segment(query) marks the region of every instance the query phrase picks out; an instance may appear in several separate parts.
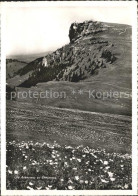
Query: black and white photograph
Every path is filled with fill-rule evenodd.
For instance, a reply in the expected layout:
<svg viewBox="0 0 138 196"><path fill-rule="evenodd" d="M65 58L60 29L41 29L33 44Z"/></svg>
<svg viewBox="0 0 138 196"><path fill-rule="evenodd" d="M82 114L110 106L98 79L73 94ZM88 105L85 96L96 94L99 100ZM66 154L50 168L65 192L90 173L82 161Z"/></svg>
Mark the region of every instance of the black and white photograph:
<svg viewBox="0 0 138 196"><path fill-rule="evenodd" d="M2 117L4 121L2 131L2 156L1 160L2 168L2 186L1 188L3 196L12 195L38 195L59 194L66 190L68 194L75 193L99 194L114 195L128 194L135 193L137 182L136 178L137 172L136 158L137 154L136 147L137 128L135 111L136 89L136 44L136 2L71 2L18 2L14 3L10 2L6 2L2 4L3 24L2 38L3 54L1 68L1 73L5 90L3 106Z"/></svg>

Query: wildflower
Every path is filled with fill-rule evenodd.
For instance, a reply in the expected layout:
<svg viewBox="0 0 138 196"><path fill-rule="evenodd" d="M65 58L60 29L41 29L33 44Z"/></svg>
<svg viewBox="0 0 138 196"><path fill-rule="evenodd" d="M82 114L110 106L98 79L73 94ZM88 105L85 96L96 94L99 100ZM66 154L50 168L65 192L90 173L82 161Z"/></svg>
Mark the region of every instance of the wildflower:
<svg viewBox="0 0 138 196"><path fill-rule="evenodd" d="M103 163L103 162L100 158L100 162Z"/></svg>
<svg viewBox="0 0 138 196"><path fill-rule="evenodd" d="M128 188L128 184L125 184L124 188L127 189Z"/></svg>
<svg viewBox="0 0 138 196"><path fill-rule="evenodd" d="M75 176L75 180L79 180L79 176Z"/></svg>
<svg viewBox="0 0 138 196"><path fill-rule="evenodd" d="M75 187L72 186L68 186L68 189L71 190Z"/></svg>
<svg viewBox="0 0 138 196"><path fill-rule="evenodd" d="M48 147L52 149L54 149L54 146L50 145Z"/></svg>
<svg viewBox="0 0 138 196"><path fill-rule="evenodd" d="M24 165L23 170L26 170L28 168L25 166Z"/></svg>
<svg viewBox="0 0 138 196"><path fill-rule="evenodd" d="M108 161L104 161L103 165L104 163L104 165L108 165Z"/></svg>
<svg viewBox="0 0 138 196"><path fill-rule="evenodd" d="M71 146L67 146L64 148L68 149L72 149L72 147Z"/></svg>
<svg viewBox="0 0 138 196"><path fill-rule="evenodd" d="M86 165L88 165L90 161L88 161L87 160Z"/></svg>
<svg viewBox="0 0 138 196"><path fill-rule="evenodd" d="M36 187L38 191L39 190L42 189L42 185L41 187Z"/></svg>
<svg viewBox="0 0 138 196"><path fill-rule="evenodd" d="M113 177L113 173L112 172L108 172L109 177L112 178Z"/></svg>
<svg viewBox="0 0 138 196"><path fill-rule="evenodd" d="M64 162L64 166L68 166L68 163L66 162Z"/></svg>
<svg viewBox="0 0 138 196"><path fill-rule="evenodd" d="M62 178L59 180L62 182L65 180Z"/></svg>
<svg viewBox="0 0 138 196"><path fill-rule="evenodd" d="M8 173L10 174L14 173L10 170L8 170Z"/></svg>
<svg viewBox="0 0 138 196"><path fill-rule="evenodd" d="M77 159L79 163L80 161L81 163L81 159Z"/></svg>
<svg viewBox="0 0 138 196"><path fill-rule="evenodd" d="M81 185L84 181L82 180L80 180Z"/></svg>
<svg viewBox="0 0 138 196"><path fill-rule="evenodd" d="M71 179L70 180L69 178L68 183L73 183Z"/></svg>
<svg viewBox="0 0 138 196"><path fill-rule="evenodd" d="M91 169L88 169L88 171L91 171Z"/></svg>
<svg viewBox="0 0 138 196"><path fill-rule="evenodd" d="M86 179L85 184L88 184L88 180L87 181Z"/></svg>
<svg viewBox="0 0 138 196"><path fill-rule="evenodd" d="M28 186L27 185L27 189L32 190L34 190L32 187Z"/></svg>
<svg viewBox="0 0 138 196"><path fill-rule="evenodd" d="M82 155L82 157L86 157L86 155Z"/></svg>
<svg viewBox="0 0 138 196"><path fill-rule="evenodd" d="M110 167L111 166L108 166L104 168L108 170Z"/></svg>
<svg viewBox="0 0 138 196"><path fill-rule="evenodd" d="M95 154L91 153L90 153L93 157L97 158L97 156Z"/></svg>
<svg viewBox="0 0 138 196"><path fill-rule="evenodd" d="M107 183L110 182L103 179L100 180L104 183Z"/></svg>
<svg viewBox="0 0 138 196"><path fill-rule="evenodd" d="M14 174L18 174L19 173L16 169L14 172Z"/></svg>
<svg viewBox="0 0 138 196"><path fill-rule="evenodd" d="M77 168L73 168L73 170L77 170Z"/></svg>
<svg viewBox="0 0 138 196"><path fill-rule="evenodd" d="M43 146L47 144L45 143L44 141Z"/></svg>
<svg viewBox="0 0 138 196"><path fill-rule="evenodd" d="M110 178L111 181L115 181L115 178Z"/></svg>

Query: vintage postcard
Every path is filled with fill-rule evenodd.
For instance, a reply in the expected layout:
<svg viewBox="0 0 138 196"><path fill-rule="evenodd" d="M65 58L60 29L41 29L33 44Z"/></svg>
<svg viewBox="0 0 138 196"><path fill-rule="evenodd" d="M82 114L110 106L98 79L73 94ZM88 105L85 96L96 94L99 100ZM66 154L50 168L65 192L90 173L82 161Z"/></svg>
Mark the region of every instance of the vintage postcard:
<svg viewBox="0 0 138 196"><path fill-rule="evenodd" d="M50 195L137 195L137 189L137 76L137 5L136 1L71 1L31 2L1 2L1 46L2 50L1 63L1 152L1 196Z"/></svg>

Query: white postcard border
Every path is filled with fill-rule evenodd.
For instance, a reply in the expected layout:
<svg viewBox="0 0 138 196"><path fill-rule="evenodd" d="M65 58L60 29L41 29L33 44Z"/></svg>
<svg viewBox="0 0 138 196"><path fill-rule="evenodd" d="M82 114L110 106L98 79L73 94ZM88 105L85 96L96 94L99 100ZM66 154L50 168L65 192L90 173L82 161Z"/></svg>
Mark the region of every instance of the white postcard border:
<svg viewBox="0 0 138 196"><path fill-rule="evenodd" d="M137 31L137 5L136 1L118 1L120 2L112 1L85 1L67 1L65 2L57 1L55 2L19 2L15 3L11 2L7 2L1 3L1 19L2 39L1 44L2 48L1 57L1 192L2 196L31 195L87 195L137 195L137 84L137 37L136 39ZM6 102L5 98L6 76L6 57L5 48L6 42L5 19L5 12L6 6L16 7L21 6L25 7L32 6L70 6L106 6L104 7L110 6L132 6L133 12L132 16L133 22L132 27L132 131L132 186L132 190L61 190L44 190L40 191L36 190L32 191L28 190L6 190Z"/></svg>

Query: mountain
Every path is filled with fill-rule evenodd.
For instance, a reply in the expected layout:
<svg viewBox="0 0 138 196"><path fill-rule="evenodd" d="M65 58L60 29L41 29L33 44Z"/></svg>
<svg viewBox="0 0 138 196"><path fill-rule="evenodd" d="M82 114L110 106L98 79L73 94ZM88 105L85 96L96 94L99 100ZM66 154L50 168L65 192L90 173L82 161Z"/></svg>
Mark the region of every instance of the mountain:
<svg viewBox="0 0 138 196"><path fill-rule="evenodd" d="M44 56L52 52L53 51L48 51L50 52L45 52L30 54L25 54L11 55L7 56L8 59L15 59L20 61L24 61L28 63L32 62L33 61L37 58Z"/></svg>
<svg viewBox="0 0 138 196"><path fill-rule="evenodd" d="M92 111L131 115L131 96L127 97L127 100L124 96L117 98L108 98L104 100L100 97L91 100L86 94L80 97L77 93L73 98L69 93L71 88L78 92L81 88L83 92L95 89L95 94L100 91L105 92L115 92L131 94L131 79L132 63L131 56L132 44L131 40L132 28L128 25L90 21L86 21L82 23L74 23L70 25L69 33L70 43L57 50L54 52L39 58L29 63L18 71L15 77L7 81L8 83L18 87L20 90L24 87L33 90L42 90L46 89L61 90L65 90L69 97L65 100L45 99L40 101L41 103L59 107L73 108Z"/></svg>
<svg viewBox="0 0 138 196"><path fill-rule="evenodd" d="M31 62L17 72L21 76L22 76L30 72L29 78L19 85L21 86L28 87L35 85L40 82L45 82L53 80L62 81L66 81L77 82L81 80L87 79L94 75L96 75L99 73L100 69L104 68L111 69L112 65L118 62L120 59L126 61L122 56L124 52L124 44L127 45L131 42L131 27L127 25L111 24L91 21L87 21L83 23L73 23L70 28L69 32L70 44L63 47L50 54L46 55L47 66L44 66L43 61L43 56Z"/></svg>

